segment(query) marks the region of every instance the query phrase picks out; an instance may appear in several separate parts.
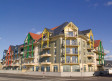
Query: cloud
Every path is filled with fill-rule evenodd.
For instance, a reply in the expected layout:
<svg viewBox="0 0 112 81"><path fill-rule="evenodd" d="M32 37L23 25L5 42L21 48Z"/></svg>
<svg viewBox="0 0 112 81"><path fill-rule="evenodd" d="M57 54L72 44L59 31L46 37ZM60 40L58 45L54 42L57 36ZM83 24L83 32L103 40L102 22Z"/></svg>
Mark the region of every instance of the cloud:
<svg viewBox="0 0 112 81"><path fill-rule="evenodd" d="M112 55L107 55L109 56L104 56L104 59L107 60L112 59Z"/></svg>
<svg viewBox="0 0 112 81"><path fill-rule="evenodd" d="M31 31L36 31L36 29L34 28L32 28Z"/></svg>
<svg viewBox="0 0 112 81"><path fill-rule="evenodd" d="M42 32L43 31L39 31L35 34L41 34Z"/></svg>
<svg viewBox="0 0 112 81"><path fill-rule="evenodd" d="M0 40L2 40L2 37L0 37Z"/></svg>
<svg viewBox="0 0 112 81"><path fill-rule="evenodd" d="M112 1L108 1L105 5L106 6L111 6L112 5Z"/></svg>
<svg viewBox="0 0 112 81"><path fill-rule="evenodd" d="M111 52L108 50L104 49L104 53L109 54Z"/></svg>

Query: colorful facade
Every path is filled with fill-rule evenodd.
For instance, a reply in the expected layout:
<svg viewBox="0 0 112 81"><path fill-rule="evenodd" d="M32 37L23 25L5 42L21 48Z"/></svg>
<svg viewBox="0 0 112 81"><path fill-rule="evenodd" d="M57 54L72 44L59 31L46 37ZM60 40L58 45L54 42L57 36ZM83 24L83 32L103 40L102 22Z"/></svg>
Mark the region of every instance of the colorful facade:
<svg viewBox="0 0 112 81"><path fill-rule="evenodd" d="M101 41L99 42L97 46L96 39L94 42L94 36L91 29L86 30L82 31L79 30L78 27L71 22L66 22L61 25L53 28L51 29L45 28L41 34L36 34L29 32L25 40L22 49L23 47L23 51L19 50L21 46L15 46L15 50L11 50L13 49L10 47L9 48L5 55L6 58L3 60L6 61L6 65L2 65L7 68L8 67L11 65L13 68L14 70L16 62L18 62L18 70L26 71L49 72L93 72L99 70L103 70L104 60L104 55L102 43ZM10 61L9 61L12 57L14 59ZM19 59L17 59L21 57L22 56L21 60ZM17 61L15 61L15 59L16 58ZM14 61L15 63L14 65ZM98 57L100 58L97 58ZM99 60L100 59L102 60Z"/></svg>

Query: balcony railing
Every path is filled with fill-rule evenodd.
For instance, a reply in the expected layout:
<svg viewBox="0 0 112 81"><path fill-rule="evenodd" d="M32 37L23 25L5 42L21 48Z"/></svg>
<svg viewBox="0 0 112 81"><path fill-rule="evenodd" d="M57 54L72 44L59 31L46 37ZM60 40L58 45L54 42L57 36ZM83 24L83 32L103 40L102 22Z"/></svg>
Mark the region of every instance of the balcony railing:
<svg viewBox="0 0 112 81"><path fill-rule="evenodd" d="M66 63L75 64L79 63L78 62L78 61L79 60L75 61L66 60ZM61 63L65 63L65 60L62 60Z"/></svg>
<svg viewBox="0 0 112 81"><path fill-rule="evenodd" d="M66 51L66 54L78 54L78 52L74 52ZM63 50L63 54L65 54L65 50Z"/></svg>
<svg viewBox="0 0 112 81"><path fill-rule="evenodd" d="M47 41L48 39L49 38L44 38L43 41Z"/></svg>
<svg viewBox="0 0 112 81"><path fill-rule="evenodd" d="M87 55L94 55L94 53L88 52Z"/></svg>
<svg viewBox="0 0 112 81"><path fill-rule="evenodd" d="M94 60L87 60L87 63L94 63Z"/></svg>
<svg viewBox="0 0 112 81"><path fill-rule="evenodd" d="M71 46L75 45L76 46L79 44L77 43L70 43L72 44L66 43L66 45ZM64 43L64 45L65 45L65 44Z"/></svg>
<svg viewBox="0 0 112 81"><path fill-rule="evenodd" d="M77 37L77 35L66 34L66 37Z"/></svg>

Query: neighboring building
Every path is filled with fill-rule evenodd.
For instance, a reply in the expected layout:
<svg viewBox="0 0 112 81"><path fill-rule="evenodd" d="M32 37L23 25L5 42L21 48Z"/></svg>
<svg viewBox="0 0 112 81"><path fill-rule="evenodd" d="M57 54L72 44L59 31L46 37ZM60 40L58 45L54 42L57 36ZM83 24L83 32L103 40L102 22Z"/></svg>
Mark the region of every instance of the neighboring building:
<svg viewBox="0 0 112 81"><path fill-rule="evenodd" d="M1 69L8 70L21 70L21 65L22 67L21 62L21 56L23 49L22 45L18 45L14 46L10 45L8 50L4 50L3 55L3 60L2 58L3 62L2 65L3 63L3 68Z"/></svg>
<svg viewBox="0 0 112 81"><path fill-rule="evenodd" d="M1 59L0 61L0 70L2 70L2 63L3 63Z"/></svg>
<svg viewBox="0 0 112 81"><path fill-rule="evenodd" d="M102 43L102 41L100 40L95 40L94 44L94 48L95 58L95 62L96 66L95 64L96 68L95 67L96 71L100 71L104 70L104 56L107 54L104 53L104 49Z"/></svg>
<svg viewBox="0 0 112 81"><path fill-rule="evenodd" d="M112 60L105 60L104 69L107 71L109 71L109 74L112 74Z"/></svg>
<svg viewBox="0 0 112 81"><path fill-rule="evenodd" d="M23 63L22 65L23 67L22 66L23 69L21 70L26 71L36 71L37 67L38 65L39 67L39 56L38 49L39 45L38 47L38 41L41 37L41 35L35 34L30 32L30 34L29 32L24 42L24 47L23 60L22 64Z"/></svg>
<svg viewBox="0 0 112 81"><path fill-rule="evenodd" d="M41 34L40 35L29 32L24 42L24 47L23 45L24 51L22 52L21 50L19 54L23 54L23 57L21 61L17 58L20 58L21 55L17 56L16 54L16 56L12 54L16 59L17 60L20 61L18 66L14 66L13 64L13 69L17 69L16 70L20 69L20 66L22 62L22 71L33 71L44 72L42 71L49 72L93 72L97 70L101 70L98 65L97 62L99 62L102 69L104 62L104 52L100 54L101 49L102 47L103 49L102 43L101 43L96 46L96 42L94 42L94 39L93 34L91 29L86 30L82 31L79 31L78 27L76 26L71 22L70 23L66 22L61 25L53 28L51 29L45 28ZM18 53L16 49L18 47L18 49L21 45L19 47L17 45L15 48L15 53ZM97 60L97 56L98 54L100 58L101 56L101 60ZM6 54L10 55L10 54L9 50ZM8 60L9 60L8 56L6 59L5 57L6 63L8 58ZM97 53L97 48L100 49L99 53L98 51ZM7 68L10 66L6 66ZM102 46L99 48L97 47ZM11 66L11 63L7 63L10 64ZM11 55L10 57L12 58ZM95 46L95 50L94 48ZM13 62L14 65L14 61ZM11 49L12 51L12 48ZM14 50L13 51L14 53Z"/></svg>

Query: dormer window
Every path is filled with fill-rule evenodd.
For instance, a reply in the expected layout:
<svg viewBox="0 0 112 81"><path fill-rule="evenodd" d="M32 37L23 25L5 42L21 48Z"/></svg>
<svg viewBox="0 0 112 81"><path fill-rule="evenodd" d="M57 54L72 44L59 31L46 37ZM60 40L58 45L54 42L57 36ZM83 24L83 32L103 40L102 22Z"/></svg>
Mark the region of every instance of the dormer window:
<svg viewBox="0 0 112 81"><path fill-rule="evenodd" d="M68 32L68 35L72 37L73 37L73 32Z"/></svg>

